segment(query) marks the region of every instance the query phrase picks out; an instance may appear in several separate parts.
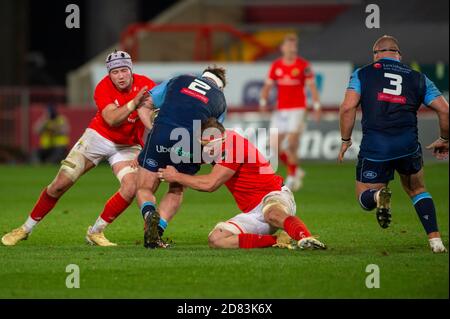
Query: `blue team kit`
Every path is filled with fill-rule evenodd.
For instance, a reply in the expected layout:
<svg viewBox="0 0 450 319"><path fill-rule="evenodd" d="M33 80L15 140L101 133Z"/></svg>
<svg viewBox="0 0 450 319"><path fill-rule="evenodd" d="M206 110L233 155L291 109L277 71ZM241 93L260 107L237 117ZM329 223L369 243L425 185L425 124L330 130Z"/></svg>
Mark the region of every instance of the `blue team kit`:
<svg viewBox="0 0 450 319"><path fill-rule="evenodd" d="M159 113L147 138L145 145L138 158L139 165L153 172L157 172L159 168L164 168L168 165L172 165L180 172L193 175L200 169L200 160L195 160L195 150L199 150L200 146L194 135L194 122L200 126L201 121L213 117L223 122L227 107L223 92L213 81L207 78L188 75L182 75L164 82L153 88L150 92L155 107L159 109ZM189 143L181 143L183 138Z"/></svg>
<svg viewBox="0 0 450 319"><path fill-rule="evenodd" d="M360 94L361 100L363 137L360 148L356 173L356 180L365 183L386 183L394 178L394 171L408 175L416 173L422 168L422 157L421 146L418 140L417 117L417 112L422 104L428 105L437 97L442 94L436 87L425 75L394 59L385 58L358 69L352 74L348 88Z"/></svg>

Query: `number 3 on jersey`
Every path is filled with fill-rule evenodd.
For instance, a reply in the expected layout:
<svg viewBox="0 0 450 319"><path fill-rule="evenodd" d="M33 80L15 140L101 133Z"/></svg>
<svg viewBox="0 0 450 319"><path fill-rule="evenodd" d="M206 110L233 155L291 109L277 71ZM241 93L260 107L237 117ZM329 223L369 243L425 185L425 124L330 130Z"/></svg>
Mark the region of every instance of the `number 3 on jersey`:
<svg viewBox="0 0 450 319"><path fill-rule="evenodd" d="M206 83L198 79L195 79L189 86L188 88L203 95L206 95L207 92L206 91L211 89L211 86L210 86Z"/></svg>
<svg viewBox="0 0 450 319"><path fill-rule="evenodd" d="M392 79L389 84L395 87L395 89L393 89L383 88L383 93L399 96L402 92L402 76L401 76L397 74L388 73L384 73L384 77L387 78Z"/></svg>

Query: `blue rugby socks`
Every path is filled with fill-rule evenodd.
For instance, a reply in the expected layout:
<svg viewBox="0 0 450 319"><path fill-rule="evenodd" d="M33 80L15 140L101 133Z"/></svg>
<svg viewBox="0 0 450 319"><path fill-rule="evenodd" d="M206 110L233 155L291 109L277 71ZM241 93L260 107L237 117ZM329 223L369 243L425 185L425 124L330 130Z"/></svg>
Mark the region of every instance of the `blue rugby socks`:
<svg viewBox="0 0 450 319"><path fill-rule="evenodd" d="M141 208L141 213L144 219L146 218L149 213L152 213L156 211L156 205L152 202L144 202ZM161 217L160 217L158 228L158 229L160 236L162 236L168 225L168 221Z"/></svg>
<svg viewBox="0 0 450 319"><path fill-rule="evenodd" d="M374 209L375 207L376 209L377 204L374 198L375 193L379 190L375 189L368 189L360 194L359 198L359 202L362 208L369 211Z"/></svg>
<svg viewBox="0 0 450 319"><path fill-rule="evenodd" d="M145 221L145 219L149 213L152 213L156 211L156 207L155 203L148 201L146 202L144 202L141 207L141 214Z"/></svg>
<svg viewBox="0 0 450 319"><path fill-rule="evenodd" d="M411 198L416 211L419 218L427 234L434 232L438 232L435 208L434 203L431 196L428 192L423 192Z"/></svg>

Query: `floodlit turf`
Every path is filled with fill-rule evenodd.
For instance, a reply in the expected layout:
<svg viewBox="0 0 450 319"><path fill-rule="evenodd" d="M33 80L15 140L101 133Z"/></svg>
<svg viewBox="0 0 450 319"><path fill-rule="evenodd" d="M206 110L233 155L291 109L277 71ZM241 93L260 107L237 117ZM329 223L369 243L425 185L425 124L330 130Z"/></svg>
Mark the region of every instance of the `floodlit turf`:
<svg viewBox="0 0 450 319"><path fill-rule="evenodd" d="M142 245L142 219L134 203L106 232L107 237L121 246L110 248L91 247L84 243L84 235L88 226L94 222L106 201L119 185L106 166L100 166L84 176L35 230L30 238L15 247L0 247L0 298L449 298L448 254L434 255L430 252L424 232L408 197L401 191L398 179L392 183L393 195L393 222L389 229L380 229L372 213L362 212L354 197L354 164L341 165L305 163L305 187L295 194L300 216L314 233L330 247L325 251L291 251L272 248L249 250L216 250L207 248L207 234L217 222L233 216L239 211L225 188L211 194L187 191L182 208L165 233L176 242L175 248L164 250L145 250ZM42 189L59 169L55 166L40 167L20 166L0 166L0 235L21 224ZM425 172L428 189L435 200L441 232L448 248L448 163L437 164L429 163ZM66 267L69 263L79 265L81 273L81 285L79 289L66 289ZM380 289L366 289L366 266L370 264L377 264L380 270Z"/></svg>

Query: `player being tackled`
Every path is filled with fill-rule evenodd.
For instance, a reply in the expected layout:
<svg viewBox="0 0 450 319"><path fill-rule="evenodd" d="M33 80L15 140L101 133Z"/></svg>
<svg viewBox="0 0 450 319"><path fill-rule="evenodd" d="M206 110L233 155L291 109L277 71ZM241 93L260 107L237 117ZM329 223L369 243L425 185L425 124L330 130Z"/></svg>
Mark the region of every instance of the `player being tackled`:
<svg viewBox="0 0 450 319"><path fill-rule="evenodd" d="M296 205L292 192L284 185L281 177L276 175L270 164L262 155L253 144L235 132L226 130L214 117L202 122L200 142L202 146L203 161L215 165L209 174L193 176L179 172L172 166L159 169L159 178L163 181L179 184L200 191L212 192L225 184L235 199L242 213L224 222L219 222L209 235L209 246L213 248L253 248L272 247L310 249L323 249L327 247L309 232L305 224L296 215ZM274 235L278 229L285 230L278 235Z"/></svg>

